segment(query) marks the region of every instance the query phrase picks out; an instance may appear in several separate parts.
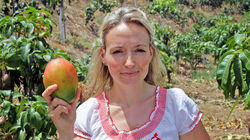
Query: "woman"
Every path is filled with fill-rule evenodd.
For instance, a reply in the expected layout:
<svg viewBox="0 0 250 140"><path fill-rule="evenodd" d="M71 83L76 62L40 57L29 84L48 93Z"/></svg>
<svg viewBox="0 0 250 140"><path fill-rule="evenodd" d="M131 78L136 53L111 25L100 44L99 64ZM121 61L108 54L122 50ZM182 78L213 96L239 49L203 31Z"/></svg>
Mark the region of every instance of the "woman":
<svg viewBox="0 0 250 140"><path fill-rule="evenodd" d="M50 95L56 90L57 86L53 85L49 87L44 91L43 96L50 107L49 112L51 118L56 126L60 139L89 139L106 140L110 139L121 140L153 139L162 140L168 139L173 140L179 139L184 140L201 140L210 139L200 120L202 116L196 104L180 89L175 88L171 89L166 89L159 87L163 78L165 77L166 71L160 59L157 49L153 45L153 29L143 12L137 9L125 7L127 8L120 8L112 12L105 17L101 30L102 46L97 49L92 59L93 65L89 70L88 81L88 90L86 95L91 97L76 109L81 90L77 90L77 95L73 103L69 104L57 98L52 99Z"/></svg>

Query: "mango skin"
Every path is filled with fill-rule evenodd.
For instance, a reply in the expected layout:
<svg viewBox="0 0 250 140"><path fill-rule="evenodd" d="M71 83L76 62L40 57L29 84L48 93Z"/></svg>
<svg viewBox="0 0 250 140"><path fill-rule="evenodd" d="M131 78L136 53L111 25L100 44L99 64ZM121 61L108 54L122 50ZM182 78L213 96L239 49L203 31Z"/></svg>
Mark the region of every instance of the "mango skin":
<svg viewBox="0 0 250 140"><path fill-rule="evenodd" d="M70 103L74 100L78 86L78 80L77 73L75 68L70 62L63 58L55 58L57 59L52 59L47 65L45 69L43 79L43 83L46 89L49 85L57 84L57 89L56 91L52 93L52 97L56 97L62 99L67 102Z"/></svg>

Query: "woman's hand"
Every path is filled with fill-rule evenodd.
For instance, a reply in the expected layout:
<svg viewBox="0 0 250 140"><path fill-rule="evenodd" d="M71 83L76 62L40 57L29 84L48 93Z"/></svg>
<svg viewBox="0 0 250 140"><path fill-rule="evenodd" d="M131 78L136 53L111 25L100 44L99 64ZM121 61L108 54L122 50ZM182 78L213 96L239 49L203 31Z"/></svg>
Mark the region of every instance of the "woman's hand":
<svg viewBox="0 0 250 140"><path fill-rule="evenodd" d="M71 103L70 104L61 99L57 98L52 98L51 95L57 88L57 84L49 86L49 87L44 91L42 95L46 102L48 103L49 107L48 112L59 134L60 139L73 139L74 136L73 131L74 125L76 117L76 111L77 103L80 97L81 91L79 87L78 89L74 101Z"/></svg>

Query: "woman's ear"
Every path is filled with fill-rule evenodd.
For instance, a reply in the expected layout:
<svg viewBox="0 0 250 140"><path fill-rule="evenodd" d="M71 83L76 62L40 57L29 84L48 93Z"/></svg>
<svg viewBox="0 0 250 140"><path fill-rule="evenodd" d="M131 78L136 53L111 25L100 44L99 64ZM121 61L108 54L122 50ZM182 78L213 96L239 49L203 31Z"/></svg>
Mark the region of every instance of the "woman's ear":
<svg viewBox="0 0 250 140"><path fill-rule="evenodd" d="M106 66L105 57L105 51L102 46L100 49L100 56L103 64Z"/></svg>
<svg viewBox="0 0 250 140"><path fill-rule="evenodd" d="M153 57L155 49L154 50L154 46L151 45L150 48L150 55Z"/></svg>

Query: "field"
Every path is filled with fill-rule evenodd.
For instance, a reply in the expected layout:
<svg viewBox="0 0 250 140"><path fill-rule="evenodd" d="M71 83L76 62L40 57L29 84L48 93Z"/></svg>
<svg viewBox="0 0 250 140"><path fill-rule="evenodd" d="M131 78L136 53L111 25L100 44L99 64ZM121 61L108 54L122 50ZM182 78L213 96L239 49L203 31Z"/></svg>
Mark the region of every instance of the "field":
<svg viewBox="0 0 250 140"><path fill-rule="evenodd" d="M201 70L198 76L192 77L179 74L174 77L174 81L175 83L173 87L178 87L183 89L198 105L201 111L204 115L202 121L212 139L249 139L249 135L247 127L248 127L247 123L247 119L249 119L249 111L243 110L244 107L242 103L238 104L229 119L227 121L227 117L232 107L236 100L225 100L222 90L218 90L218 85L214 79L207 79L212 72L209 70Z"/></svg>
<svg viewBox="0 0 250 140"><path fill-rule="evenodd" d="M225 0L216 7L216 0L207 1L201 0L199 4L195 3L195 0L169 0L168 2L159 0L155 0L154 3L147 0L138 0L136 5L146 11L156 30L155 44L159 49L162 56L162 60L167 69L171 71L170 77L166 77L171 81L166 84L166 87L177 87L183 89L198 105L203 115L202 121L212 140L250 140L250 110L244 110L245 100L241 98L227 121L228 114L229 114L239 96L248 97L248 108L249 106L249 63L250 54L249 41L249 11L244 12L240 12L245 5L246 1L242 0L242 5L236 2L232 5L228 4L234 0ZM65 0L64 9L66 36L64 42L61 43L59 18L58 9L49 8L52 12L51 19L55 21L56 25L49 21L42 20L34 14L30 18L34 19L34 28L28 19L15 25L22 25L27 22L24 30L22 26L11 26L12 22L8 22L9 27L5 27L5 23L2 17L3 8L0 8L0 42L1 52L0 59L1 65L0 74L1 78L0 83L0 139L23 139L26 137L31 138L46 139L53 138L56 133L55 129L47 113L48 106L41 97L41 93L44 89L42 83L42 76L46 63L52 58L63 57L69 60L77 67L79 81L83 81L86 77L90 57L98 36L98 30L105 14L99 7L93 4L100 0L87 1L78 0L69 2ZM227 76L221 77L220 86L216 79L219 75L215 72L219 66ZM111 9L122 5L118 2L112 7L115 1L108 1L105 6L111 6L103 10ZM123 6L134 6L135 0L125 0ZM90 9L89 13L93 12L96 14L90 14L90 18L94 19L87 22L86 9ZM6 75L13 78L9 87L4 78ZM219 58L232 57L231 62ZM29 13L37 13L36 9L31 9ZM239 88L235 90L235 96L232 90L234 86ZM230 67L223 66L221 62L227 63ZM43 8L47 8L50 6L39 4ZM15 39L22 37L24 44L19 42L21 39ZM206 55L206 62L201 61ZM162 13L167 13L168 15L164 17ZM0 5L3 5L4 1L0 1ZM7 2L7 6L12 5ZM92 7L89 5L92 1ZM14 18L8 21L14 21ZM230 97L226 99L225 95ZM228 55L222 56L223 53ZM171 11L163 11L169 9ZM243 57L246 53L247 57Z"/></svg>

